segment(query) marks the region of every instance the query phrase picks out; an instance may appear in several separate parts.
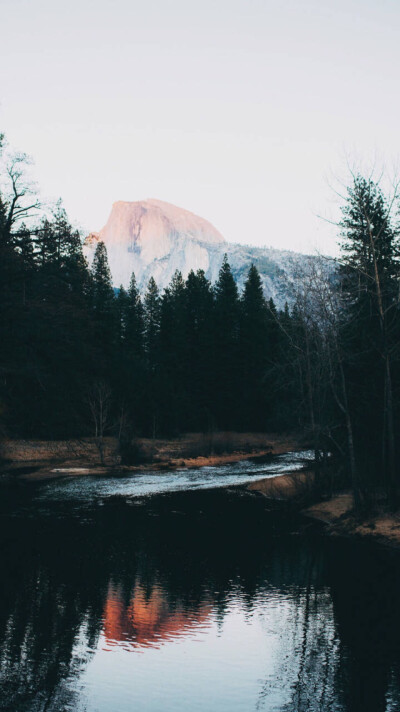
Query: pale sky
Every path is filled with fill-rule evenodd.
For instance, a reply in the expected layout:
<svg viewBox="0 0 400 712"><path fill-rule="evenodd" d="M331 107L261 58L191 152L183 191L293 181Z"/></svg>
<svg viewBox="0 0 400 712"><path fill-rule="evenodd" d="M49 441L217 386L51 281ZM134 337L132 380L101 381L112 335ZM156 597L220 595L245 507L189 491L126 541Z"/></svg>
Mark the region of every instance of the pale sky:
<svg viewBox="0 0 400 712"><path fill-rule="evenodd" d="M391 169L400 155L400 0L120 0L1 0L0 127L14 148L30 153L35 162L35 175L45 198L62 198L71 219L90 231L103 227L114 201L158 198L188 209L211 221L229 241L308 251L333 251L335 242L334 230L315 215L334 217L337 207L329 184L333 175L345 175L345 157L362 157L368 164L378 156Z"/></svg>

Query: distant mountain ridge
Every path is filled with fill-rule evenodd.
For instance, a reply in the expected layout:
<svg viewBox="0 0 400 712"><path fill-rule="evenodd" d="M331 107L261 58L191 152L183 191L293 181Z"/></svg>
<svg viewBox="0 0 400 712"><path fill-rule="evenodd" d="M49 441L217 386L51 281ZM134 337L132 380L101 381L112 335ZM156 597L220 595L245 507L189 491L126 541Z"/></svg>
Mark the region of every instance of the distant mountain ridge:
<svg viewBox="0 0 400 712"><path fill-rule="evenodd" d="M102 240L106 246L114 285L127 287L133 271L139 287L143 292L151 276L162 290L167 286L176 270L181 271L185 279L190 270L203 269L207 277L212 283L216 281L223 257L226 252L239 289L243 287L250 265L255 263L260 273L266 298L273 298L278 307L282 308L285 302L293 299L293 288L296 272L310 257L296 253L272 248L263 248L229 243L210 222L186 210L160 200L149 199L135 202L119 201L113 204L108 221L99 233L91 233L84 241L84 253L91 264L97 243Z"/></svg>

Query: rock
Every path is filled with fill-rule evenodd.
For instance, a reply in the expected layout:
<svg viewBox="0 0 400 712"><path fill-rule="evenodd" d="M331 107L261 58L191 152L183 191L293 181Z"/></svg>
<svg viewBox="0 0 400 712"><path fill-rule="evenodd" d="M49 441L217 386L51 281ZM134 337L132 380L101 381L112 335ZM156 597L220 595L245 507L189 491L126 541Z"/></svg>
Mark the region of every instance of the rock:
<svg viewBox="0 0 400 712"><path fill-rule="evenodd" d="M202 269L212 284L217 280L224 253L227 253L231 268L240 289L242 288L251 264L255 264L260 272L266 297L272 297L279 308L292 300L292 284L298 266L311 258L291 252L269 248L259 248L228 243L210 222L184 209L156 199L149 199L136 202L114 202L108 222L99 233L90 233L84 243L84 252L90 264L97 244L100 240L105 243L114 285L127 287L133 271L140 291L144 291L150 277L154 277L160 289L166 288L177 269L186 278L190 270Z"/></svg>

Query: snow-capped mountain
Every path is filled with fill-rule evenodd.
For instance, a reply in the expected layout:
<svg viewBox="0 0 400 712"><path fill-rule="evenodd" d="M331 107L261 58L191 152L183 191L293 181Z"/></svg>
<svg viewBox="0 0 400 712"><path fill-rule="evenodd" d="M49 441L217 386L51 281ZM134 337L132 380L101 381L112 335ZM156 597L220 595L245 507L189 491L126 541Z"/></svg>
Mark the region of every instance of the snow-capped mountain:
<svg viewBox="0 0 400 712"><path fill-rule="evenodd" d="M310 258L296 253L270 248L260 248L228 243L213 225L206 220L186 210L159 200L148 199L143 201L133 202L121 201L114 203L107 223L99 233L92 233L85 239L84 252L90 264L97 244L101 240L106 246L114 285L127 287L133 271L140 289L144 290L151 276L161 289L167 286L176 270L180 270L185 278L191 269L195 270L202 269L212 284L216 281L223 257L226 252L234 275L241 289L250 267L253 262L261 274L266 297L272 297L279 307L283 307L286 300L291 301L291 288L297 268Z"/></svg>

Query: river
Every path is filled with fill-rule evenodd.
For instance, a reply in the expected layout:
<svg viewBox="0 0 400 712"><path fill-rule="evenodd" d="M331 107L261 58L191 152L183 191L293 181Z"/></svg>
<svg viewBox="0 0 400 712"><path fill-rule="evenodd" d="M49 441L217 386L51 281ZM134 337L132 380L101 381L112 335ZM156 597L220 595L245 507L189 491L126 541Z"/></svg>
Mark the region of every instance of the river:
<svg viewBox="0 0 400 712"><path fill-rule="evenodd" d="M275 476L302 466L304 454L296 453L263 462L250 461L217 467L157 473L147 472L113 478L80 477L3 487L0 505L0 565L2 573L0 608L0 709L15 712L252 712L396 712L400 709L400 576L398 555L360 543L320 536L283 510L271 510L265 498L236 486L264 476Z"/></svg>

